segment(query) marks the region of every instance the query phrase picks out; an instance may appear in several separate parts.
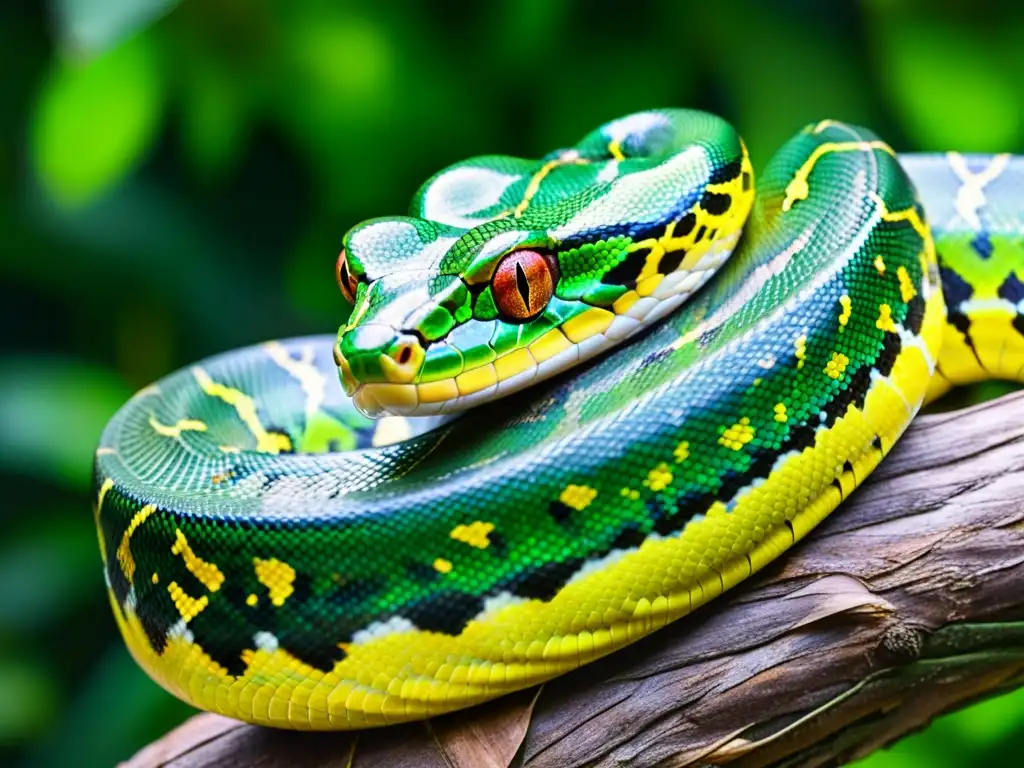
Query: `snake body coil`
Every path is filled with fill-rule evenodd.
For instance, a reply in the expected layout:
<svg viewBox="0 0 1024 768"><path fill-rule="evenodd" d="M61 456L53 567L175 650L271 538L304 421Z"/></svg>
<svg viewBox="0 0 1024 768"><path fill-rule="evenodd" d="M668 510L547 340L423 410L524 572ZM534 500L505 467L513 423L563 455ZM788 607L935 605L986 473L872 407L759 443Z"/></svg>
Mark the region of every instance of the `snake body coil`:
<svg viewBox="0 0 1024 768"><path fill-rule="evenodd" d="M900 156L866 130L826 120L805 129L778 151L755 190L744 146L725 123L701 112L646 112L606 124L572 148L536 161L482 157L439 172L414 198L412 216L369 221L347 234L338 278L355 309L340 335L273 342L206 360L141 391L110 421L97 452L95 516L114 615L135 658L165 688L197 706L256 723L307 729L348 729L420 718L480 702L576 668L687 614L776 558L835 508L884 457L925 400L956 384L992 377L1024 378L1024 160L1007 156ZM615 346L588 365L562 372Z"/></svg>

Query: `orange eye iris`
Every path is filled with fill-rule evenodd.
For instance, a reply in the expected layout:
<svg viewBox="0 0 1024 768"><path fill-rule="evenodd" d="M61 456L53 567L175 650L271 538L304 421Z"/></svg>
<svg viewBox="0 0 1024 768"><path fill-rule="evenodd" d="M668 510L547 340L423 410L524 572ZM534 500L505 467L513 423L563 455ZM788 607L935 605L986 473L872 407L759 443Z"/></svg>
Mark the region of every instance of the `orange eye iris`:
<svg viewBox="0 0 1024 768"><path fill-rule="evenodd" d="M557 279L557 265L553 258L532 250L519 250L511 253L504 258L496 269L492 282L492 288L496 307L506 319L521 321L529 320L542 312L552 297Z"/></svg>
<svg viewBox="0 0 1024 768"><path fill-rule="evenodd" d="M352 273L348 265L346 252L343 248L339 254L336 263L336 279L341 292L347 301L351 304L355 304L355 298L359 281Z"/></svg>

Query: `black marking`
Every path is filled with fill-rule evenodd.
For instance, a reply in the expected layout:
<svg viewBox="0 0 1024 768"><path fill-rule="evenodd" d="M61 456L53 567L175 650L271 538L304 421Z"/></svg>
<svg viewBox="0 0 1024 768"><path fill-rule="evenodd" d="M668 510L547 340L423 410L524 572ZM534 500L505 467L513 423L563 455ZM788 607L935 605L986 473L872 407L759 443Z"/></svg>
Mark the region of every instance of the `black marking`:
<svg viewBox="0 0 1024 768"><path fill-rule="evenodd" d="M984 370L985 367L975 347L970 331L971 321L966 315L950 308L947 313L947 323L955 328L962 336L966 344L973 354L978 365Z"/></svg>
<svg viewBox="0 0 1024 768"><path fill-rule="evenodd" d="M107 549L108 556L106 566L107 574L110 582L110 586L118 605L123 605L126 599L130 589L130 585L121 568L119 559L112 554L116 551L116 546L112 548L108 540Z"/></svg>
<svg viewBox="0 0 1024 768"><path fill-rule="evenodd" d="M335 664L343 660L347 655L344 650L337 645L316 643L297 647L289 646L284 648L287 652L307 664L325 673L334 669Z"/></svg>
<svg viewBox="0 0 1024 768"><path fill-rule="evenodd" d="M752 181L750 172L744 171L742 175L742 188L745 193L751 189Z"/></svg>
<svg viewBox="0 0 1024 768"><path fill-rule="evenodd" d="M923 322L925 311L925 303L923 298L919 293L907 303L907 310L903 325L911 332L916 335L920 334Z"/></svg>
<svg viewBox="0 0 1024 768"><path fill-rule="evenodd" d="M635 287L636 281L644 266L650 252L650 248L641 248L627 254L625 258L617 265L609 270L602 277L600 281L604 284L624 285L630 288Z"/></svg>
<svg viewBox="0 0 1024 768"><path fill-rule="evenodd" d="M800 424L790 427L786 448L789 450L802 451L815 446L815 439L816 429L809 424Z"/></svg>
<svg viewBox="0 0 1024 768"><path fill-rule="evenodd" d="M902 349L902 341L898 333L890 331L886 331L884 336L882 349L876 361L875 366L883 376L889 376Z"/></svg>
<svg viewBox="0 0 1024 768"><path fill-rule="evenodd" d="M507 590L518 596L530 599L549 600L555 596L558 592L580 568L586 562L580 558L570 558L566 560L545 563L536 568L525 571L509 579L504 580L497 585L498 591Z"/></svg>
<svg viewBox="0 0 1024 768"><path fill-rule="evenodd" d="M701 201L701 207L710 214L716 216L720 216L724 214L728 211L732 201L731 196L726 193L718 193L710 191L705 191Z"/></svg>
<svg viewBox="0 0 1024 768"><path fill-rule="evenodd" d="M1017 314L1014 318L1012 322L1012 326L1018 334L1024 336L1024 314Z"/></svg>
<svg viewBox="0 0 1024 768"><path fill-rule="evenodd" d="M144 585L140 584L137 590L137 607L136 614L148 641L155 653L162 654L166 649L168 641L168 630L181 618L165 587L161 590L155 589L143 589ZM153 586L148 583L144 586Z"/></svg>
<svg viewBox="0 0 1024 768"><path fill-rule="evenodd" d="M506 538L500 531L491 531L488 535L489 544L488 548L488 552L497 558L502 559L506 557L508 553L508 543Z"/></svg>
<svg viewBox="0 0 1024 768"><path fill-rule="evenodd" d="M633 524L627 524L609 546L611 550L638 548L648 537L641 531L639 527Z"/></svg>
<svg viewBox="0 0 1024 768"><path fill-rule="evenodd" d="M244 673L247 666L241 655L242 648L239 649L237 629L225 632L223 626L220 631L208 631L197 629L193 624L190 628L193 632L194 640L212 660L225 669L231 676L238 677Z"/></svg>
<svg viewBox="0 0 1024 768"><path fill-rule="evenodd" d="M713 501L713 494L705 492L694 497L688 498L682 501L675 507L670 506L664 498L657 494L652 498L645 501L645 506L649 520L653 523L653 531L660 535L669 535L683 528L687 521L685 516L677 513L682 509L705 509L707 505Z"/></svg>
<svg viewBox="0 0 1024 768"><path fill-rule="evenodd" d="M1016 305L1024 300L1024 284L1017 278L1016 274L1011 272L1004 282L1000 286L998 290L998 296Z"/></svg>
<svg viewBox="0 0 1024 768"><path fill-rule="evenodd" d="M841 500L845 499L845 495L843 489L842 484L839 478L834 478L831 483L839 492Z"/></svg>
<svg viewBox="0 0 1024 768"><path fill-rule="evenodd" d="M875 435L870 446L874 449L880 452L883 452L883 447L881 438L879 435Z"/></svg>
<svg viewBox="0 0 1024 768"><path fill-rule="evenodd" d="M739 158L719 167L712 172L709 181L710 184L721 184L733 180L740 174L742 167L742 159Z"/></svg>
<svg viewBox="0 0 1024 768"><path fill-rule="evenodd" d="M960 309L965 301L969 300L973 294L973 287L968 283L955 271L944 266L940 263L939 269L943 291L947 306L947 323L952 326L960 333L979 366L984 370L984 366L978 353L970 332L971 321Z"/></svg>
<svg viewBox="0 0 1024 768"><path fill-rule="evenodd" d="M665 253L661 258L658 265L658 272L664 275L670 274L676 271L687 253L683 248L678 250Z"/></svg>
<svg viewBox="0 0 1024 768"><path fill-rule="evenodd" d="M633 225L626 234L635 242L640 242L650 239L658 239L664 234L665 228L664 224L659 223L646 223Z"/></svg>
<svg viewBox="0 0 1024 768"><path fill-rule="evenodd" d="M870 383L871 368L867 366L862 366L856 372L849 376L842 387L838 389L832 399L823 405L822 411L826 414L824 425L830 429L840 417L845 416L851 405L861 409ZM900 337L896 336L897 342Z"/></svg>
<svg viewBox="0 0 1024 768"><path fill-rule="evenodd" d="M471 619L481 613L484 607L484 597L456 590L440 590L401 609L401 616L408 619L420 629L455 636L461 633Z"/></svg>
<svg viewBox="0 0 1024 768"><path fill-rule="evenodd" d="M962 278L959 274L945 266L940 265L939 269L944 296L946 300L947 305L954 308L972 297L973 293L973 287Z"/></svg>
<svg viewBox="0 0 1024 768"><path fill-rule="evenodd" d="M701 225L696 234L694 238L694 243L700 242L703 238L706 232L706 225Z"/></svg>
<svg viewBox="0 0 1024 768"><path fill-rule="evenodd" d="M548 512L557 523L563 525L570 521L574 511L573 508L558 500L549 503Z"/></svg>
<svg viewBox="0 0 1024 768"><path fill-rule="evenodd" d="M756 455L750 465L742 472L732 473L725 476L718 490L715 495L717 500L723 501L734 498L739 490L747 486L756 479L768 477L778 457L774 452L766 451Z"/></svg>
<svg viewBox="0 0 1024 768"><path fill-rule="evenodd" d="M524 271L521 262L517 261L515 265L516 269L516 282L518 291L525 308L529 311L531 307L530 300L530 289L529 280Z"/></svg>
<svg viewBox="0 0 1024 768"><path fill-rule="evenodd" d="M971 242L971 247L982 259L986 260L990 258L993 252L994 248L987 232L981 231L974 238Z"/></svg>
<svg viewBox="0 0 1024 768"><path fill-rule="evenodd" d="M677 223L674 230L673 237L685 237L691 233L696 225L696 215L691 211L682 217Z"/></svg>

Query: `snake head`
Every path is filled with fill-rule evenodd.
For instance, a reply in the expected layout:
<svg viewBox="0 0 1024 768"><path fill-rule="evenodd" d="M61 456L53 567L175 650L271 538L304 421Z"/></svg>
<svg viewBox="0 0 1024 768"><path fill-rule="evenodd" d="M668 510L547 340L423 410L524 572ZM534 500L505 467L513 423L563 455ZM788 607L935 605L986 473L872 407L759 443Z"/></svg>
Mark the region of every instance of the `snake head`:
<svg viewBox="0 0 1024 768"><path fill-rule="evenodd" d="M340 329L335 354L344 388L365 414L428 415L462 410L543 380L624 341L675 308L702 285L731 252L753 200L752 173L744 147L727 123L704 113L680 110L640 113L602 126L575 145L534 161L501 156L480 157L451 166L428 180L415 196L410 216L374 219L347 232L337 269L340 288L354 306L348 323Z"/></svg>

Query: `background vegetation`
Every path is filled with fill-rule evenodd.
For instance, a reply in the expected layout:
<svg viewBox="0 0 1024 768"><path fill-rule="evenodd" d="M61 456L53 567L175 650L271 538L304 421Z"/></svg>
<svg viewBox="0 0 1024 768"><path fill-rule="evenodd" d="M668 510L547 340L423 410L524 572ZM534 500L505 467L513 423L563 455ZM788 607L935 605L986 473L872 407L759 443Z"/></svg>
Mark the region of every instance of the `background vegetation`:
<svg viewBox="0 0 1024 768"><path fill-rule="evenodd" d="M869 125L902 150L1024 151L1024 11L1018 2L702 2L581 0L493 2L187 0L56 0L40 6L11 2L0 4L0 309L3 353L0 362L0 481L0 763L27 766L111 766L191 713L136 669L115 633L104 590L90 512L91 455L103 424L133 390L200 356L271 337L334 331L346 312L331 272L342 232L366 216L402 212L416 185L440 167L469 155L493 151L530 156L570 143L603 120L650 106L690 104L724 114L743 132L758 165L803 123L828 116ZM871 766L1007 764L1024 750L1024 695L1016 694L957 713L867 763Z"/></svg>

